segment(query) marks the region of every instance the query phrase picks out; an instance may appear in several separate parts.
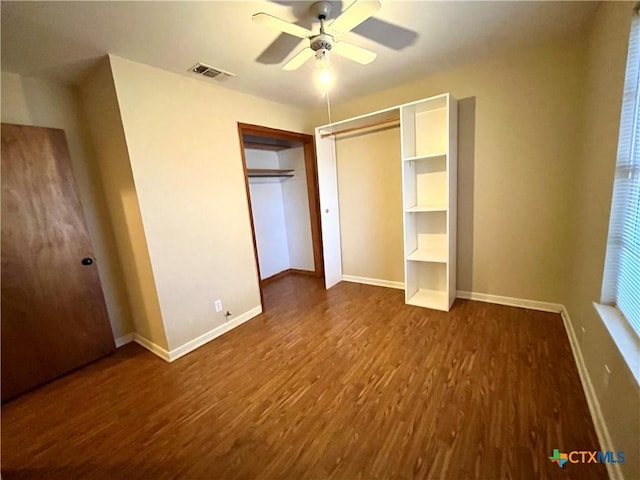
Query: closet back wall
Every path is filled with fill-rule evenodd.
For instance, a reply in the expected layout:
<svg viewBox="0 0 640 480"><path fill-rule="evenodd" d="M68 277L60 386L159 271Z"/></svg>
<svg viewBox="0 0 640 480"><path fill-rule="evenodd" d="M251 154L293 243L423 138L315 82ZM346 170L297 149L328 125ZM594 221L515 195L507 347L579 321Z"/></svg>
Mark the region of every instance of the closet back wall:
<svg viewBox="0 0 640 480"><path fill-rule="evenodd" d="M310 271L314 271L314 260L304 154L303 146L277 151L245 149L245 157L248 168L263 169L281 169L294 170L294 176L290 178L249 178L251 203L261 279L263 280L288 269Z"/></svg>
<svg viewBox="0 0 640 480"><path fill-rule="evenodd" d="M399 126L337 137L336 149L343 275L395 282L404 282L403 264L402 183L401 179L400 134Z"/></svg>
<svg viewBox="0 0 640 480"><path fill-rule="evenodd" d="M257 178L251 178L249 183L251 202L261 279L268 278L290 267L289 252L283 200L282 182L277 179L269 178L265 179ZM279 160L275 151L251 149L245 149L246 161L250 168L273 169L280 169Z"/></svg>
<svg viewBox="0 0 640 480"><path fill-rule="evenodd" d="M297 147L277 152L281 169L295 169L294 177L282 183L282 191L289 252L290 268L298 270L313 271L315 268L308 191L307 187L304 151L304 147Z"/></svg>

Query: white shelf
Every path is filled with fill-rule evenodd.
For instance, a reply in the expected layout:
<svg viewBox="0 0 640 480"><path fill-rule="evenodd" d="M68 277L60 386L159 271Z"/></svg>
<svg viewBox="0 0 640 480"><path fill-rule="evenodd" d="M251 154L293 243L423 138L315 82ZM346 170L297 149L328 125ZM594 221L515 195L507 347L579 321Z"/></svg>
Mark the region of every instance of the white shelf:
<svg viewBox="0 0 640 480"><path fill-rule="evenodd" d="M405 209L406 214L407 213L433 212L447 212L447 205L416 205Z"/></svg>
<svg viewBox="0 0 640 480"><path fill-rule="evenodd" d="M419 289L416 293L409 298L406 303L410 305L441 310L448 311L449 307L448 302L448 295L446 291L423 289Z"/></svg>
<svg viewBox="0 0 640 480"><path fill-rule="evenodd" d="M434 154L416 156L402 159L406 162L417 161L426 160L439 159L446 158L446 153L438 153Z"/></svg>
<svg viewBox="0 0 640 480"><path fill-rule="evenodd" d="M414 250L406 259L410 261L426 262L443 263L447 263L448 259L447 250L446 252L446 245L445 248L422 248Z"/></svg>

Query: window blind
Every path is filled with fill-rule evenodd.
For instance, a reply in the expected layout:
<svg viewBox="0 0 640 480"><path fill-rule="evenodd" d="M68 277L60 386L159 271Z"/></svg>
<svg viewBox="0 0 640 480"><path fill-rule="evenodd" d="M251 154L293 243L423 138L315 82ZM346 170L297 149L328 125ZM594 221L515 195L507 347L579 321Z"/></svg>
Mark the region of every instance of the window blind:
<svg viewBox="0 0 640 480"><path fill-rule="evenodd" d="M639 87L640 61L640 17L636 12L632 20L623 98L610 224L601 303L615 304L636 331L640 336L640 117L640 91Z"/></svg>

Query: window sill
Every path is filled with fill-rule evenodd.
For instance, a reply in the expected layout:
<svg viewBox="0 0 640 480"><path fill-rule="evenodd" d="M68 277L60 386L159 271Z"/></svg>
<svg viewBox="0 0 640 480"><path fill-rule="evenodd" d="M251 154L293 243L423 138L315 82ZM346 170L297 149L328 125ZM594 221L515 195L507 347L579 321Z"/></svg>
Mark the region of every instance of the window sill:
<svg viewBox="0 0 640 480"><path fill-rule="evenodd" d="M617 347L628 366L638 385L640 385L640 340L620 311L616 307L600 304L594 302L594 306Z"/></svg>

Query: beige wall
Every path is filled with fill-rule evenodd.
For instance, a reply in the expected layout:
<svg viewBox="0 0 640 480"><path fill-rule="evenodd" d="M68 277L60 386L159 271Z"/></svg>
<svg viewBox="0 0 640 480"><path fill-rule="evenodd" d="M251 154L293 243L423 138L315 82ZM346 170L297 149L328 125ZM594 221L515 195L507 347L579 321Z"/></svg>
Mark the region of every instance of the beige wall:
<svg viewBox="0 0 640 480"><path fill-rule="evenodd" d="M336 140L336 157L338 181L341 241L343 275L354 276L400 282L404 282L404 272L401 163L400 158L400 132L398 127L379 130L361 135L342 136Z"/></svg>
<svg viewBox="0 0 640 480"><path fill-rule="evenodd" d="M197 79L192 79L135 62L111 56L111 63L134 180L169 347L174 349L222 324L224 320L222 313L214 313L214 299L222 299L225 310L229 310L234 318L259 306L260 300L237 126L237 121L294 131L303 131L305 115L303 111L240 93Z"/></svg>
<svg viewBox="0 0 640 480"><path fill-rule="evenodd" d="M627 451L626 461L621 467L627 479L640 478L640 458L637 454L637 447L640 443L640 389L591 303L600 299L617 148L619 124L629 31L633 2L604 2L600 6L593 20L587 44L588 60L585 78L585 131L582 139L583 151L575 169L574 192L575 200L572 204L572 227L571 231L572 253L566 305L588 370L614 445L619 449ZM611 369L608 387L604 384L605 364Z"/></svg>
<svg viewBox="0 0 640 480"><path fill-rule="evenodd" d="M570 252L569 209L576 160L579 156L582 122L575 120L582 117L584 52L583 38L577 38L511 54L440 74L375 94L332 105L333 121L450 91L459 102L458 243L458 289L468 291L561 303L567 278L566 259ZM326 112L316 111L313 123L326 124ZM363 213L369 206L362 204Z"/></svg>
<svg viewBox="0 0 640 480"><path fill-rule="evenodd" d="M136 190L131 171L130 163L112 76L109 61L105 58L89 77L85 79L80 88L84 110L94 144L99 171L106 195L106 202L116 242L133 318L136 333L165 349L168 345L159 305L143 227L141 221Z"/></svg>
<svg viewBox="0 0 640 480"><path fill-rule="evenodd" d="M100 277L113 333L116 338L132 332L131 318L114 240L104 202L104 194L95 163L93 149L87 135L84 119L79 107L76 90L62 85L37 79L20 76L12 73L2 72L1 122L63 129L66 135L73 172L95 254Z"/></svg>
<svg viewBox="0 0 640 480"><path fill-rule="evenodd" d="M304 147L298 147L277 151L280 169L295 169L295 176L282 182L282 193L284 208L290 268L295 269L311 271L315 270L313 245L306 174Z"/></svg>

